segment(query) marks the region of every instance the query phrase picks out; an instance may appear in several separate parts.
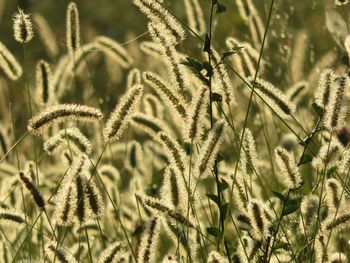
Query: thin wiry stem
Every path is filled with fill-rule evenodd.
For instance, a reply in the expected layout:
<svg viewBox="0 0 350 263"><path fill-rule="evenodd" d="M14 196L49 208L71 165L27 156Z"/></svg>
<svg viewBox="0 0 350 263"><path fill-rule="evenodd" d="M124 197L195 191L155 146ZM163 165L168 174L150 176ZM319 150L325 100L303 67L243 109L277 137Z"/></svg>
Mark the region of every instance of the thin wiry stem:
<svg viewBox="0 0 350 263"><path fill-rule="evenodd" d="M89 259L90 263L93 263L92 254L90 246L90 243L88 234L86 225L85 223L84 228L85 234L88 246L89 255Z"/></svg>
<svg viewBox="0 0 350 263"><path fill-rule="evenodd" d="M220 238L218 237L217 243L217 247L218 251L223 237L227 259L231 263L231 258L227 242L225 235L225 225L221 209L221 197L220 184L219 173L217 163L215 159L213 170L214 169L217 191L219 210L219 230L221 230L223 234ZM217 1L212 0L210 10L209 27L209 31L207 37L207 43L204 44L208 46L207 47L208 62L210 66L212 63L212 29L214 9L217 5ZM210 124L212 130L213 128L213 112L212 89L212 73L209 76L209 82L208 86L209 90L209 106Z"/></svg>

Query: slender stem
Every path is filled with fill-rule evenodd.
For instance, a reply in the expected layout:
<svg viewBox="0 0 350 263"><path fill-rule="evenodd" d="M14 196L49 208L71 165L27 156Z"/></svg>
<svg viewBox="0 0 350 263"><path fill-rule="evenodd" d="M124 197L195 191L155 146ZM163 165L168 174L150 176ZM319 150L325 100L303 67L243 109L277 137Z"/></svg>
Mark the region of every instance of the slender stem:
<svg viewBox="0 0 350 263"><path fill-rule="evenodd" d="M100 222L98 218L96 219L99 230L100 235L103 247L104 248L106 248L105 240L103 239L105 239L103 234Z"/></svg>
<svg viewBox="0 0 350 263"><path fill-rule="evenodd" d="M93 263L92 255L90 245L89 238L87 230L86 223L84 226L85 234L87 242L89 254L89 259L90 263Z"/></svg>
<svg viewBox="0 0 350 263"><path fill-rule="evenodd" d="M18 145L29 133L29 131L28 131L22 135L15 143L5 154L0 160L0 164L12 151L13 150L18 146Z"/></svg>
<svg viewBox="0 0 350 263"><path fill-rule="evenodd" d="M290 189L289 189L286 197L283 203L282 210L281 209L281 214L278 221L277 227L274 234L273 239L273 243L272 241L270 256L269 254L267 262L269 262L271 258L273 252L273 248L276 240L277 240L276 237L279 230L280 225L283 217L284 215L284 210L288 200L290 193ZM268 252L268 249L267 250Z"/></svg>
<svg viewBox="0 0 350 263"><path fill-rule="evenodd" d="M213 167L214 171L216 183L219 208L219 216L218 220L219 228L222 232L223 233L222 237L218 237L217 242L217 248L219 251L221 240L222 242L222 238L224 239L225 247L226 252L229 262L231 262L230 254L228 250L228 247L226 239L224 236L225 231L225 227L224 220L221 219L224 218L221 213L221 196L220 185L219 174L216 160ZM207 39L208 42L206 43L208 50L207 49L208 61L209 65L211 65L212 61L212 25L213 21L214 9L217 4L217 0L212 0L210 9L209 28ZM213 127L213 112L212 89L212 74L210 74L209 77L209 86L208 84L209 92L209 108L210 122L211 130Z"/></svg>
<svg viewBox="0 0 350 263"><path fill-rule="evenodd" d="M189 220L190 209L191 193L190 187L191 183L191 170L192 164L193 146L193 139L191 140L190 151L189 166L188 181L187 198L188 196L187 205L187 220ZM189 239L189 227L187 224L187 239ZM190 256L188 250L187 253L187 261L188 261Z"/></svg>

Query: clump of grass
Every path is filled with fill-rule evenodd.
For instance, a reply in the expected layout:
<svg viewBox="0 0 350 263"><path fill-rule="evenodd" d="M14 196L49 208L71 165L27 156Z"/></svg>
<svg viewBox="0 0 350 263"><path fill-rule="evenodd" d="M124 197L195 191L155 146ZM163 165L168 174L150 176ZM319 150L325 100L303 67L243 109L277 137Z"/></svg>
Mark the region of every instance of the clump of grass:
<svg viewBox="0 0 350 263"><path fill-rule="evenodd" d="M327 4L325 24L338 46L324 40L330 36L322 31L311 31L316 23L304 16L299 29L291 27L286 17L295 18L296 13L304 11L303 4L273 1L237 0L234 5L225 5L225 1L197 1L132 0L132 8L113 8L124 3L110 3L102 17L98 7L93 17L85 13L89 3L69 3L65 13L55 15L67 18L65 27L53 24L49 13L33 14L33 27L29 11L45 9L33 3L18 10L13 19L14 38L22 45L23 64L17 61L18 45L10 46L5 37L0 40L0 66L4 74L0 81L0 153L0 262L91 262L112 263L133 262L162 263L329 262L347 262L350 257L348 245L350 215L348 211L349 201L350 134L348 123L350 31L347 0ZM95 21L108 15L108 7L115 15L114 23ZM22 85L27 89L28 107L23 108ZM309 14L316 12L322 3L315 2ZM224 22L229 16L234 18L227 29ZM2 22L12 21L5 11ZM28 142L27 134L34 135L33 143ZM322 18L318 15L317 26L322 26ZM122 39L123 32L128 32L127 39ZM101 122L104 115L109 116L105 123ZM32 100L32 89L38 95Z"/></svg>

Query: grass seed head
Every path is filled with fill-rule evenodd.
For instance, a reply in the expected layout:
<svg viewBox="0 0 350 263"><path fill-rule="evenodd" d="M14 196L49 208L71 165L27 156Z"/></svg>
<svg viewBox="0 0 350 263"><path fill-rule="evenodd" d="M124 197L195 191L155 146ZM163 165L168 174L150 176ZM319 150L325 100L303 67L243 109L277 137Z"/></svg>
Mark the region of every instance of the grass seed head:
<svg viewBox="0 0 350 263"><path fill-rule="evenodd" d="M23 10L18 8L18 12L13 16L13 23L14 37L16 41L23 44L28 43L33 37L33 31L31 19L29 14L25 14Z"/></svg>

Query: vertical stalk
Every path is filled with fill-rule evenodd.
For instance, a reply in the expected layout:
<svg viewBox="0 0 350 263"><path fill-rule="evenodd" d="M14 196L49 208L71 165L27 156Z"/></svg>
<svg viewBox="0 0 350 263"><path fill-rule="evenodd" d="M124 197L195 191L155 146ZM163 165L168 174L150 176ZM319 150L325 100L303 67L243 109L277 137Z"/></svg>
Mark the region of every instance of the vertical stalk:
<svg viewBox="0 0 350 263"><path fill-rule="evenodd" d="M229 262L231 263L231 259L226 238L225 237L225 226L223 218L221 214L221 195L220 186L219 173L216 160L214 166L214 171L217 191L219 210L218 227L222 234L222 236L218 238L217 243L217 249L220 250L220 245L223 238L226 254ZM212 46L211 48L212 40L212 26L214 11L214 9L217 4L217 0L212 0L210 9L209 30L205 45L207 45L207 49L208 61L209 65L211 65L212 59ZM212 73L209 76L209 86L208 84L209 92L209 108L210 120L211 130L213 127L213 118L212 83Z"/></svg>
<svg viewBox="0 0 350 263"><path fill-rule="evenodd" d="M90 245L89 238L87 230L86 224L84 224L85 235L86 237L88 247L89 255L89 262L92 263L93 263L92 255Z"/></svg>

